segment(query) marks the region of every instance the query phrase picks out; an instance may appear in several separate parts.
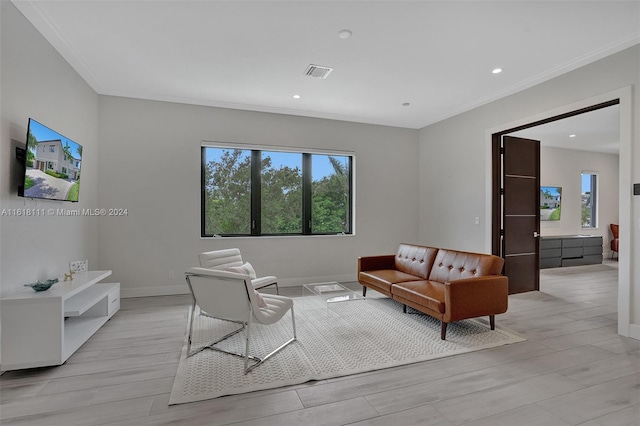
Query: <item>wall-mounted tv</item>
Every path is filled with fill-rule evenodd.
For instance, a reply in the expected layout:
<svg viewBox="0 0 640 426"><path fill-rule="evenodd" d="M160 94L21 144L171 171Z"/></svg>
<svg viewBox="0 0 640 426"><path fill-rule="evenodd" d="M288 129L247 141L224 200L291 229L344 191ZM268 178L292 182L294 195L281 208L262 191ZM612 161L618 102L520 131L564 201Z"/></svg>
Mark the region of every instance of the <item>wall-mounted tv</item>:
<svg viewBox="0 0 640 426"><path fill-rule="evenodd" d="M540 221L555 221L560 220L561 210L561 202L562 188L554 186L541 186L540 191Z"/></svg>
<svg viewBox="0 0 640 426"><path fill-rule="evenodd" d="M19 194L28 198L58 200L77 202L79 197L80 175L82 160L82 145L81 145L29 117L27 135L26 152L24 156L25 170L23 189Z"/></svg>

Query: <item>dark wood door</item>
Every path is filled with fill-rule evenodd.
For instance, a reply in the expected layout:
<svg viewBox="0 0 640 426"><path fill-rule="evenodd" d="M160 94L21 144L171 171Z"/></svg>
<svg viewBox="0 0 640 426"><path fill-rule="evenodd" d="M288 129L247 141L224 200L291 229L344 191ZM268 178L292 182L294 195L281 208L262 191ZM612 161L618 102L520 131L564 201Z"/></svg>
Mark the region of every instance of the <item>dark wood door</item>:
<svg viewBox="0 0 640 426"><path fill-rule="evenodd" d="M502 136L502 155L502 236L501 253L505 260L505 275L509 277L509 294L539 290L539 250L540 212L539 208L540 194L540 142L535 140Z"/></svg>

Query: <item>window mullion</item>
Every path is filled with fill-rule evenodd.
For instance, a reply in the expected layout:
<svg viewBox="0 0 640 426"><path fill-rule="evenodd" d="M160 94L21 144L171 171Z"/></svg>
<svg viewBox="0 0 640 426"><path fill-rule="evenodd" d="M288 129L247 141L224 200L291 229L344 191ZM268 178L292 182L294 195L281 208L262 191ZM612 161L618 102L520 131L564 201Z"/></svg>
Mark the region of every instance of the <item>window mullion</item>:
<svg viewBox="0 0 640 426"><path fill-rule="evenodd" d="M591 222L592 228L597 228L597 219L596 215L597 205L597 196L598 198L597 189L597 176L594 174L592 174L591 179Z"/></svg>
<svg viewBox="0 0 640 426"><path fill-rule="evenodd" d="M347 169L348 177L348 205L346 211L347 217L345 218L347 226L346 232L350 235L353 231L353 225L352 221L353 215L352 216L353 202L353 157L349 156L348 159L348 171Z"/></svg>
<svg viewBox="0 0 640 426"><path fill-rule="evenodd" d="M312 207L312 155L304 152L302 162L302 186L303 184L302 193L302 234L312 234L312 213L311 215Z"/></svg>
<svg viewBox="0 0 640 426"><path fill-rule="evenodd" d="M208 236L205 231L206 229L206 163L206 148L201 146L201 236L203 237Z"/></svg>
<svg viewBox="0 0 640 426"><path fill-rule="evenodd" d="M261 176L262 154L261 150L252 150L251 153L251 226L251 235L261 235Z"/></svg>

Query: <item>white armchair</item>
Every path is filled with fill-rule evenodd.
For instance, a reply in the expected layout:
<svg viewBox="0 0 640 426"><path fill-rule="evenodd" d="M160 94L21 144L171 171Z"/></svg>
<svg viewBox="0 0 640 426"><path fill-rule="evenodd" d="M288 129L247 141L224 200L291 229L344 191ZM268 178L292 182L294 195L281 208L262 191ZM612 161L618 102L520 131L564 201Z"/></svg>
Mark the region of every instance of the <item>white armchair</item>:
<svg viewBox="0 0 640 426"><path fill-rule="evenodd" d="M264 302L263 307L259 306L258 294L252 286L251 281L247 275L213 269L195 267L190 269L186 274L186 280L193 297L193 305L189 319L187 357L192 356L206 349L213 350L244 358L244 369L245 375L291 343L296 340L296 332L293 300L284 296L265 294L261 296ZM267 355L261 358L250 355L251 326L254 321L262 324L269 325L277 322L290 310L291 312L293 337ZM209 313L216 313L209 316L219 320L234 322L240 325L238 329L217 340L195 350L191 351L193 325L196 306ZM214 345L246 329L246 345L244 354L230 352L219 348ZM249 365L249 358L255 363Z"/></svg>
<svg viewBox="0 0 640 426"><path fill-rule="evenodd" d="M200 266L204 268L223 270L228 267L239 267L246 264L243 260L239 249L235 248L227 249L205 252L198 254ZM279 290L277 281L277 277L273 276L255 277L255 270L253 274L249 274L252 286L257 290L273 285L275 285L277 294L279 294Z"/></svg>

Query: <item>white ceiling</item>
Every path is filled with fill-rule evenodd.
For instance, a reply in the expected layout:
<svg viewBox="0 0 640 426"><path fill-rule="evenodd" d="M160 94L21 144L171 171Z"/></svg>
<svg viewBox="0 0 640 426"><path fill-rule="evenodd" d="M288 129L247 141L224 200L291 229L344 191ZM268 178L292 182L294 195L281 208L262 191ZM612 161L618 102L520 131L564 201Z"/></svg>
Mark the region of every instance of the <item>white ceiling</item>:
<svg viewBox="0 0 640 426"><path fill-rule="evenodd" d="M604 108L520 131L512 133L509 135L531 139L539 140L542 146L615 154L619 154L620 129L619 106L615 105L610 107Z"/></svg>
<svg viewBox="0 0 640 426"><path fill-rule="evenodd" d="M532 86L640 42L640 1L467 1L196 1L56 0L42 1L12 0L15 5L99 94L298 115L413 128L419 128ZM303 74L309 63L335 68L326 80L307 77ZM341 40L338 31L349 28L354 36ZM498 66L505 71L495 76L491 71Z"/></svg>

